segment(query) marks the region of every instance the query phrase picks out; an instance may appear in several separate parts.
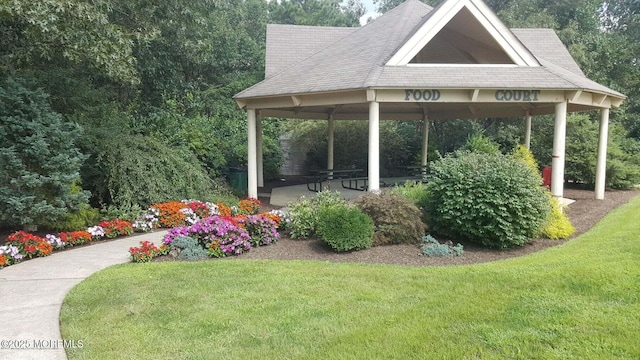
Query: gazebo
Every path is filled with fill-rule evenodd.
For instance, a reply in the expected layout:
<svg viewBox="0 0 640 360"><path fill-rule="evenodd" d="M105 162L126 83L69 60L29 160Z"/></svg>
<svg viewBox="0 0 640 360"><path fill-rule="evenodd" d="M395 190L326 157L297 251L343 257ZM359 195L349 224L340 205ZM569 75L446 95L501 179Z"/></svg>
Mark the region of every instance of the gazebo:
<svg viewBox="0 0 640 360"><path fill-rule="evenodd" d="M482 0L445 0L435 9L418 0L406 0L402 4L366 25L358 28L347 28L283 25L268 25L265 79L237 94L234 98L240 107L246 110L248 122L248 196L257 197L257 186L263 186L262 137L261 117L328 120L328 168L333 169L333 129L335 120L369 120L368 191L380 191L379 145L379 120L423 120L422 164L427 165L426 151L430 121L464 118L509 117L523 116L526 122L525 144L529 146L532 118L537 115L555 114L551 191L553 196L563 197L564 184L565 141L567 113L599 109L601 114L596 177L595 199L604 199L609 108L620 106L626 96L587 78L552 29L508 29Z"/></svg>

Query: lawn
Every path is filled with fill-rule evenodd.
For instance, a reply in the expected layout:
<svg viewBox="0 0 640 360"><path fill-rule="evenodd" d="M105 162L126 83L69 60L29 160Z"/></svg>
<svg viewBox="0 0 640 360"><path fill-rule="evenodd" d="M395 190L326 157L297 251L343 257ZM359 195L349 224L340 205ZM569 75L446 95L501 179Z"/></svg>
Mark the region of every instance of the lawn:
<svg viewBox="0 0 640 360"><path fill-rule="evenodd" d="M65 339L83 340L84 348L67 350L70 359L425 359L640 359L640 221L640 196L613 212L589 232L563 245L521 258L471 266L414 268L397 266L294 261L219 260L189 263L171 262L119 265L97 273L73 289L66 298L61 313L62 334Z"/></svg>

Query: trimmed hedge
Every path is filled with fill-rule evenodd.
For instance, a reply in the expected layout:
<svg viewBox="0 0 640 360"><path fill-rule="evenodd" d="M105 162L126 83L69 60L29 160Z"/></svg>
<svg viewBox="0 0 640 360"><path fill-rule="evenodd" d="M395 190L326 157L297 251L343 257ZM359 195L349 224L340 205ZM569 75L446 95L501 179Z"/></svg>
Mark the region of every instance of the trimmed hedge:
<svg viewBox="0 0 640 360"><path fill-rule="evenodd" d="M367 215L357 208L353 207L337 205L321 208L319 216L321 220L318 222L317 232L320 238L334 250L340 252L365 249L371 247L374 230L373 222Z"/></svg>

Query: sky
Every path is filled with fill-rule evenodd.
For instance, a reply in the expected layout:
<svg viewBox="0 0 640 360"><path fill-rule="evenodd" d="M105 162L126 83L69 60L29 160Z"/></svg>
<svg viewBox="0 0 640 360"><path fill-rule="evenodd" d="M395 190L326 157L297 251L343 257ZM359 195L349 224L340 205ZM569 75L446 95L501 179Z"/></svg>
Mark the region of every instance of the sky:
<svg viewBox="0 0 640 360"><path fill-rule="evenodd" d="M365 16L361 17L360 22L363 26L366 22L368 18L373 16L374 17L379 15L375 13L375 7L373 3L373 0L361 0L364 5L366 9Z"/></svg>

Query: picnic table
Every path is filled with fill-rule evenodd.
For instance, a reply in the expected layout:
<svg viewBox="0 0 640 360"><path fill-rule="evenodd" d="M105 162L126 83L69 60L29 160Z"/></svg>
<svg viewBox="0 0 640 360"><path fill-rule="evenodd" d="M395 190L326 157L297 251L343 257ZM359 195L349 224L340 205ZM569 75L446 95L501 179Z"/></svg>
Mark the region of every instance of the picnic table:
<svg viewBox="0 0 640 360"><path fill-rule="evenodd" d="M308 190L316 192L322 191L323 187L323 183L325 183L331 180L341 180L354 179L360 177L363 172L363 169L322 169L318 170L312 170L310 175L304 176ZM344 188L344 182L343 185Z"/></svg>

